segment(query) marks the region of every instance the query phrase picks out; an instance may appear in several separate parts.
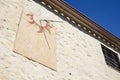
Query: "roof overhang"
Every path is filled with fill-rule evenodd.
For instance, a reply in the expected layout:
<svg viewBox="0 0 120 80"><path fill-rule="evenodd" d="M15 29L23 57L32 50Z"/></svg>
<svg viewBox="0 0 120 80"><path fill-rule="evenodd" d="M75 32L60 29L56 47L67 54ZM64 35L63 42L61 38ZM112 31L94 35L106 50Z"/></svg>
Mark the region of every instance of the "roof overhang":
<svg viewBox="0 0 120 80"><path fill-rule="evenodd" d="M91 35L101 41L114 49L119 52L120 52L120 39L115 36L103 28L99 25L94 22L81 13L77 11L77 10L73 8L62 0L40 0L41 2L41 4L45 5L49 8L53 10L55 12L61 14L61 16L64 16L67 20L72 22L74 24L79 28L81 28L86 31Z"/></svg>

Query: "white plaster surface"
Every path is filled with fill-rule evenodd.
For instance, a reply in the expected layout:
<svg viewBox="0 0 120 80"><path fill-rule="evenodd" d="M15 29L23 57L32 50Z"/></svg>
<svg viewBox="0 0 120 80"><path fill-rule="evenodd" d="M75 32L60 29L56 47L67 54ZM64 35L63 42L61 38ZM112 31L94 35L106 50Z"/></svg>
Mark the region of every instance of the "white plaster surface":
<svg viewBox="0 0 120 80"><path fill-rule="evenodd" d="M120 80L120 72L117 71L110 67L106 65L103 54L101 48L100 42L90 36L79 30L69 23L53 13L49 11L45 8L37 3L31 0L23 0L25 1L19 0L0 0L0 80ZM38 63L28 59L14 52L13 53L13 48L18 27L20 16L22 9L24 6L24 10L28 12L32 12L35 16L34 17L37 23L39 19L46 19L64 21L61 23L52 22L53 25L56 29L56 39L57 49L56 53L57 57L57 71L54 71Z"/></svg>

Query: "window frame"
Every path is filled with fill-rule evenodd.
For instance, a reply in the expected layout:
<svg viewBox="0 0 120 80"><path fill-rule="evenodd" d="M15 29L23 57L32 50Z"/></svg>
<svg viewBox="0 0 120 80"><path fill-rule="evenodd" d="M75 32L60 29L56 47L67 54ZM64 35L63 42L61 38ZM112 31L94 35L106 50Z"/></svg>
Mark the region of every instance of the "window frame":
<svg viewBox="0 0 120 80"><path fill-rule="evenodd" d="M120 71L120 60L118 54L109 49L103 45L101 45L103 54L105 59L106 64L111 67L118 71Z"/></svg>

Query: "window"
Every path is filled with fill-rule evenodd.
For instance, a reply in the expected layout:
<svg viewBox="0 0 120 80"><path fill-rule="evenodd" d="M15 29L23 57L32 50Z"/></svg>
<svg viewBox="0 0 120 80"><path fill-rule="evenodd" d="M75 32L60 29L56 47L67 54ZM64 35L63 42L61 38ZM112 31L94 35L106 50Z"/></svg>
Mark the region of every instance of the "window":
<svg viewBox="0 0 120 80"><path fill-rule="evenodd" d="M120 71L120 64L118 55L104 46L102 44L102 48L105 59L107 65L108 65L119 71Z"/></svg>

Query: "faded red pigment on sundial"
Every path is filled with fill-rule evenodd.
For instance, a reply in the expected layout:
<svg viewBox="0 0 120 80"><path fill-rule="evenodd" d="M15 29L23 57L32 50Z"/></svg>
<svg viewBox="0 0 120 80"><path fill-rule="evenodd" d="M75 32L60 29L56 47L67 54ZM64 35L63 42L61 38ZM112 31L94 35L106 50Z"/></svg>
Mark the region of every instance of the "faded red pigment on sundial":
<svg viewBox="0 0 120 80"><path fill-rule="evenodd" d="M50 30L52 27L51 25L50 27L50 22L46 20L44 20L46 23L45 27L44 25L43 27L40 20L40 24L39 24L35 21L33 17L35 15L31 14L27 14L25 15L30 17L30 20L28 21L30 24L34 24L39 27L39 29L38 33L40 33L44 32L45 28L48 32L49 30L49 33L51 33Z"/></svg>

